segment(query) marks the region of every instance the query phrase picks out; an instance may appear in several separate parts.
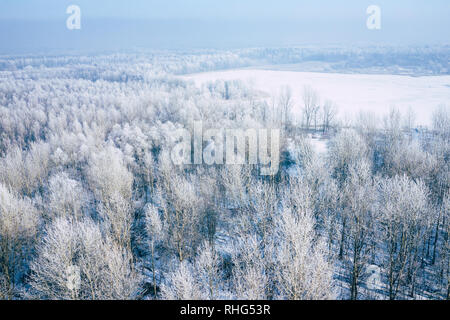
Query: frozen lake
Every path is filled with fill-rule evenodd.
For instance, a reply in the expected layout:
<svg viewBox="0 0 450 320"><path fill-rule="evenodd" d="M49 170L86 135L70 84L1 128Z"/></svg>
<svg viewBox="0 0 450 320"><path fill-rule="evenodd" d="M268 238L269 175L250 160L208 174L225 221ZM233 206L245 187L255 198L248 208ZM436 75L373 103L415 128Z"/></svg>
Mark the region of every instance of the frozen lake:
<svg viewBox="0 0 450 320"><path fill-rule="evenodd" d="M280 71L253 69L240 69L234 70L201 73L182 76L182 78L193 81L199 86L207 82L221 79L226 80L241 80L249 83L255 88L275 97L283 86L291 86L296 108L300 109L302 102L302 92L305 85L310 86L317 91L322 102L326 99L332 100L338 107L340 120L350 120L361 111L370 112L377 116L381 116L387 113L392 106L397 107L404 115L410 106L415 113L416 125L429 125L431 121L431 114L435 107L441 104L450 105L450 76L427 76L417 77L397 75L378 75L323 73L287 71Z"/></svg>

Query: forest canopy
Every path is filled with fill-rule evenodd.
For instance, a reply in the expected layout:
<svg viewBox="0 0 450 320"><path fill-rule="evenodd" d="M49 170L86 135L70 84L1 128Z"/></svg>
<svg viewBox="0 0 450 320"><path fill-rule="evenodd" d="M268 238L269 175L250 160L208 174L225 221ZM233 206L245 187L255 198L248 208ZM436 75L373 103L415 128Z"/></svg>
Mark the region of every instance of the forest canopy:
<svg viewBox="0 0 450 320"><path fill-rule="evenodd" d="M380 47L375 49L260 48L225 51L161 52L83 56L0 56L0 299L450 299L450 110L448 105L422 107L433 110L433 124L427 128L416 128L412 114L402 113L394 108L378 122L363 113L350 122L344 121L336 105L311 87L282 89L278 95L268 97L243 80L215 80L201 86L178 78L180 74L250 66L257 64L283 64L316 61L328 62L332 71L366 72L375 60L394 71L403 66L418 74L448 74L449 48L401 48L396 51ZM197 163L178 165L172 162L171 153L180 140L175 133L181 129L190 132L199 120L206 129L279 130L279 150L270 149L270 156L279 151L279 169L271 175L260 175L261 162L237 164ZM225 144L214 138L214 147L204 140L201 147L215 153ZM325 152L318 152L314 143L318 138L326 144ZM292 90L300 93L302 100L293 100ZM301 118L291 117L295 111ZM244 160L251 156L244 151Z"/></svg>

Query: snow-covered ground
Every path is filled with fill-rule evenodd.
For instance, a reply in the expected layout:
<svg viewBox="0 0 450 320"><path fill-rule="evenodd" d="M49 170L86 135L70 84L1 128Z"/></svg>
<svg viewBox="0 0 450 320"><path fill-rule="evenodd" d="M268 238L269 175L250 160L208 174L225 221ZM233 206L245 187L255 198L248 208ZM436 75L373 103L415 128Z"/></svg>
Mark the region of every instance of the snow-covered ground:
<svg viewBox="0 0 450 320"><path fill-rule="evenodd" d="M193 80L198 85L211 81L222 79L227 80L238 80L247 81L257 89L263 91L272 96L277 96L282 86L290 86L298 109L301 105L303 86L308 85L317 91L322 101L329 99L336 103L339 109L340 120L351 120L360 111L370 112L377 116L381 116L387 113L390 107L395 107L405 114L410 106L415 113L416 125L430 125L432 110L440 104L450 105L450 76L426 76L418 77L395 75L340 74L332 73L324 73L246 69L233 70L192 74L183 76L184 79Z"/></svg>
<svg viewBox="0 0 450 320"><path fill-rule="evenodd" d="M322 156L326 154L328 148L327 147L327 141L326 139L322 139L315 137L311 137L310 135L309 140L313 146L313 150L319 155Z"/></svg>

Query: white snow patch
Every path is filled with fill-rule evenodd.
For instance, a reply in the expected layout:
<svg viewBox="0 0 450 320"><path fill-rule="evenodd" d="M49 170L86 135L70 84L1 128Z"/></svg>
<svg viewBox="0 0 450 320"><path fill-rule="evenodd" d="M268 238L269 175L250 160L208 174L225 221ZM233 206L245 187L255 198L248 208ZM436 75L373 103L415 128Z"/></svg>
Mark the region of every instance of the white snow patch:
<svg viewBox="0 0 450 320"><path fill-rule="evenodd" d="M314 150L316 154L321 156L327 153L327 140L315 138L311 138L309 139Z"/></svg>
<svg viewBox="0 0 450 320"><path fill-rule="evenodd" d="M329 99L336 103L339 109L339 116L343 119L348 118L352 119L360 111L370 112L377 116L381 116L387 113L393 105L404 114L410 106L416 114L416 121L418 125L430 125L432 111L437 105L450 103L450 76L426 76L416 77L397 75L383 75L349 74L302 72L247 69L234 70L193 74L182 76L182 78L193 81L198 85L211 81L220 80L239 80L248 81L255 89L263 91L272 96L277 96L281 88L286 85L291 86L297 109L301 106L303 86L308 85L318 92L322 101Z"/></svg>

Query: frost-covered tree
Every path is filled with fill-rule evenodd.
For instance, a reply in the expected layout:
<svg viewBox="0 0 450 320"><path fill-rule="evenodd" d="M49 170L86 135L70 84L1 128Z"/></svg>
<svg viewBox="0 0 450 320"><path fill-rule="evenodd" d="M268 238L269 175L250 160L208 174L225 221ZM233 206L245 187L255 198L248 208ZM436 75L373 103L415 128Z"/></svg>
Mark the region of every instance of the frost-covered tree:
<svg viewBox="0 0 450 320"><path fill-rule="evenodd" d="M45 181L48 177L50 161L50 149L48 143L31 143L29 151L24 151L14 145L4 158L0 159L0 180L6 185L10 187L15 191L31 196L36 192L42 193L42 188Z"/></svg>
<svg viewBox="0 0 450 320"><path fill-rule="evenodd" d="M370 257L370 253L374 239L375 228L374 224L378 219L375 208L375 199L376 191L373 179L371 176L371 168L367 161L361 161L350 168L349 176L341 192L341 197L340 202L343 218L348 227L341 231L345 234L344 241L341 245L348 248L345 261L347 265L350 285L350 299L355 300L358 298L358 291L364 271Z"/></svg>
<svg viewBox="0 0 450 320"><path fill-rule="evenodd" d="M368 148L365 142L359 134L355 131L350 129L351 130L344 130L337 134L330 142L328 157L329 164L332 170L332 175L337 181L340 188L344 182L345 182L349 175L349 171L352 166L363 159L367 159L368 155Z"/></svg>
<svg viewBox="0 0 450 320"><path fill-rule="evenodd" d="M195 267L197 275L201 290L207 294L207 299L212 300L220 298L221 282L222 276L220 268L220 260L219 256L214 248L210 245L208 241L204 241L198 249L198 253L195 262Z"/></svg>
<svg viewBox="0 0 450 320"><path fill-rule="evenodd" d="M265 248L263 248L260 241L258 241L256 236L249 236L238 240L238 242L232 258L234 266L232 271L233 273L233 290L237 299L252 300L263 300L268 298L270 289L269 276L266 271L267 261L265 261L263 253Z"/></svg>
<svg viewBox="0 0 450 320"><path fill-rule="evenodd" d="M152 273L153 293L156 297L157 294L156 270L155 259L155 246L162 241L163 241L166 235L167 231L161 220L158 208L151 204L146 207L145 211L146 219L146 227L147 233L150 239L151 263Z"/></svg>
<svg viewBox="0 0 450 320"><path fill-rule="evenodd" d="M450 196L448 193L444 200L442 207L444 219L443 228L444 236L444 240L442 246L442 255L441 260L442 265L441 274L445 275L446 285L446 291L444 294L446 299L450 301L450 238L449 240L450 234Z"/></svg>
<svg viewBox="0 0 450 320"><path fill-rule="evenodd" d="M331 299L335 298L333 280L333 269L327 258L327 248L325 243L321 239L316 237L314 230L314 221L311 214L308 210L285 208L277 220L277 238L276 242L279 249L276 260L277 266L277 279L276 286L279 298L296 300L325 299Z"/></svg>
<svg viewBox="0 0 450 320"><path fill-rule="evenodd" d="M433 124L433 128L437 134L448 140L450 137L450 107L447 105L439 105L434 111L432 117Z"/></svg>
<svg viewBox="0 0 450 320"><path fill-rule="evenodd" d="M186 260L178 262L175 269L167 274L165 282L161 285L161 296L163 299L178 300L203 300L223 298L220 286L221 273L219 266L219 257L213 248L206 241L200 247L193 263Z"/></svg>
<svg viewBox="0 0 450 320"><path fill-rule="evenodd" d="M26 265L23 263L31 254L38 228L40 217L38 210L33 205L30 199L21 197L14 193L2 184L0 184L0 277L2 285L2 289L0 290L1 298L11 299L17 294L16 289L25 270Z"/></svg>
<svg viewBox="0 0 450 320"><path fill-rule="evenodd" d="M110 231L114 239L116 239L120 245L126 246L130 249L131 233L131 228L133 216L132 199L132 191L133 177L125 165L121 151L111 146L108 146L104 149L97 153L92 154L92 158L87 171L88 180L97 201L97 209L102 217L110 227Z"/></svg>
<svg viewBox="0 0 450 320"><path fill-rule="evenodd" d="M80 56L2 56L0 90L0 298L94 299L162 298L185 299L304 299L389 297L394 298L449 298L449 222L448 197L450 185L448 106L442 105L434 111L430 128L414 127L412 113L401 114L394 108L382 119L371 113L360 113L355 120L346 113L338 120L335 105L329 100L319 101L319 93L309 87L303 87L297 109L289 87L282 87L278 95L267 96L241 80L217 80L200 85L173 75L266 63L289 63L307 61L322 56L325 60L350 59L366 67L373 63L373 53L386 58L387 48L348 50L340 48L329 49L303 48L263 48L221 51L169 52ZM275 177L258 175L259 165L174 165L169 153L179 141L175 132L201 120L204 128L254 129L283 127L280 171ZM398 60L420 60L421 73L427 66L437 70L449 60L446 48L396 50ZM327 152L315 152L315 141L303 131L323 129ZM201 146L215 153L224 147L217 136ZM297 114L302 116L301 131L291 126ZM139 291L141 275L143 289L153 286L152 290ZM380 285L375 288L368 285L374 282ZM336 63L335 68L348 64Z"/></svg>
<svg viewBox="0 0 450 320"><path fill-rule="evenodd" d="M174 271L167 275L166 282L162 284L161 289L161 295L162 299L173 300L201 300L206 299L206 293L202 291L195 277L193 268L192 264L186 260L179 263L179 267Z"/></svg>
<svg viewBox="0 0 450 320"><path fill-rule="evenodd" d="M136 297L139 293L140 276L134 265L131 253L126 249L119 246L107 235L103 234L99 225L90 219L78 221L68 218L56 218L54 222L46 228L45 234L37 249L37 258L31 262L31 271L29 283L32 289L30 293L32 298L50 299L131 299Z"/></svg>
<svg viewBox="0 0 450 320"><path fill-rule="evenodd" d="M81 183L69 177L65 171L51 176L49 180L49 193L48 197L49 201L49 210L52 217L73 217L79 219L82 215L82 207L86 204L87 197Z"/></svg>
<svg viewBox="0 0 450 320"><path fill-rule="evenodd" d="M196 250L202 239L202 218L204 211L204 204L197 191L194 185L195 181L180 175L173 171L171 167L166 161L170 160L162 160L168 167L161 166L160 179L158 182L158 191L160 207L162 211L162 216L163 222L167 227L168 236L167 241L168 249L172 250L177 256L180 262L190 256L194 255ZM193 179L196 177L189 177Z"/></svg>
<svg viewBox="0 0 450 320"><path fill-rule="evenodd" d="M379 185L380 191L379 208L380 212L381 238L382 243L386 248L386 253L383 260L383 265L387 279L390 300L397 297L402 285L410 285L413 293L416 282L417 271L420 265L420 261L421 245L423 245L423 240L429 225L430 210L427 201L428 192L426 187L422 181L415 182L405 175L382 179Z"/></svg>

